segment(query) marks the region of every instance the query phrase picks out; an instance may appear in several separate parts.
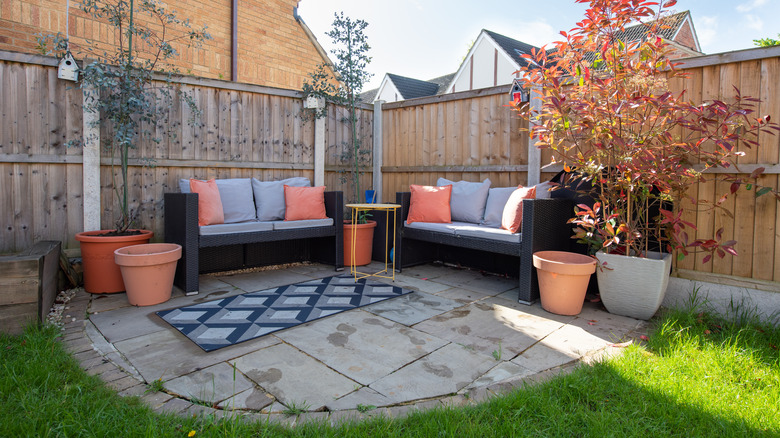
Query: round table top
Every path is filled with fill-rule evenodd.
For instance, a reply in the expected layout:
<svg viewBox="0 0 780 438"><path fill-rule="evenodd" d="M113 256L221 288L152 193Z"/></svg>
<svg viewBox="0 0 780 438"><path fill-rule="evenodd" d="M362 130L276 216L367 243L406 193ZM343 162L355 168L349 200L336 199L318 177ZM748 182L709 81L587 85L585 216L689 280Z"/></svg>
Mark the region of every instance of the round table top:
<svg viewBox="0 0 780 438"><path fill-rule="evenodd" d="M402 207L398 204L388 204L363 203L359 204L346 204L346 207L352 208L369 209L394 209Z"/></svg>

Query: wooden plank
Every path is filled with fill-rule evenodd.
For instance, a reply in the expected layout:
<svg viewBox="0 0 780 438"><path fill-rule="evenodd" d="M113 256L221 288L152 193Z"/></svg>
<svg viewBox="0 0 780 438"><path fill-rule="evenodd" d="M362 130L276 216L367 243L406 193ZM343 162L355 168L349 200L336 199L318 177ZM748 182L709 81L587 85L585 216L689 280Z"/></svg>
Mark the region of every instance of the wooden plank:
<svg viewBox="0 0 780 438"><path fill-rule="evenodd" d="M720 69L716 67L706 67L702 69L702 83L701 100L704 101L718 98L720 86ZM702 205L696 206L697 212L695 239L708 239L715 235L715 216L712 210L703 211ZM706 183L700 183L698 187L698 194L697 199L715 201L715 183L711 181ZM695 263L695 270L702 272L712 272L713 266L712 262L704 264L702 259L707 255L699 252L694 255ZM714 145L708 142L701 147L712 149Z"/></svg>
<svg viewBox="0 0 780 438"><path fill-rule="evenodd" d="M25 327L30 323L38 320L38 302L34 303L29 303L4 306L0 307L0 331L11 334L19 335L23 332Z"/></svg>
<svg viewBox="0 0 780 438"><path fill-rule="evenodd" d="M38 303L40 283L39 275L41 268L41 257L23 256L4 256L0 258L0 306L4 306L13 304Z"/></svg>
<svg viewBox="0 0 780 438"><path fill-rule="evenodd" d="M754 240L755 253L754 260L754 278L769 280L780 281L780 225L780 205L770 196L762 196L756 200L756 216ZM763 59L761 66L761 77L759 115L772 114L774 122L780 118L780 95L777 78L780 77L780 58ZM764 163L780 163L780 136L763 133L759 137L758 161ZM775 189L780 188L780 178L772 176L762 178L761 182Z"/></svg>
<svg viewBox="0 0 780 438"><path fill-rule="evenodd" d="M752 273L743 276L770 281L779 279L775 274L775 269L777 254L776 246L780 240L777 231L777 200L770 194L766 194L755 199L755 211L752 237L752 250L750 254L742 253L739 258L752 257ZM774 175L765 175L758 178L758 184L777 190L778 177ZM753 197L753 192L750 192L749 196Z"/></svg>

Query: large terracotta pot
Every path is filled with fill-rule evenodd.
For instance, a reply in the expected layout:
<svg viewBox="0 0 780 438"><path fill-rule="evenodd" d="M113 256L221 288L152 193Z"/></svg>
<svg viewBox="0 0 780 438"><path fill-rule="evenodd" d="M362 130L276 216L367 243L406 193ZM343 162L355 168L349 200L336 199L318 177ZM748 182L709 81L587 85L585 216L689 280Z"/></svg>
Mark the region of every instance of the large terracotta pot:
<svg viewBox="0 0 780 438"><path fill-rule="evenodd" d="M158 304L167 301L171 297L177 261L181 258L182 249L180 245L169 243L156 243L152 244L134 245L121 248L114 251L116 264L120 267L126 288L127 296L129 303L136 306L146 306Z"/></svg>
<svg viewBox="0 0 780 438"><path fill-rule="evenodd" d="M364 224L360 224L352 225L349 221L345 221L344 226L344 266L363 266L371 263L374 229L377 225L376 221L368 221ZM356 237L353 242L353 235ZM354 265L353 262L353 252L354 254Z"/></svg>
<svg viewBox="0 0 780 438"><path fill-rule="evenodd" d="M114 293L124 291L125 289L120 270L114 260L114 251L119 248L134 245L148 243L153 235L152 231L146 230L139 230L141 234L124 236L99 236L102 234L109 233L113 230L101 230L77 233L75 237L80 243L83 267L84 287L87 292L94 293Z"/></svg>
<svg viewBox="0 0 780 438"><path fill-rule="evenodd" d="M670 254L654 252L649 252L648 257L644 258L614 254L609 254L599 251L596 256L603 267L597 271L597 276L601 300L610 313L646 320L651 318L656 312L664 299L669 279L672 259Z"/></svg>
<svg viewBox="0 0 780 438"><path fill-rule="evenodd" d="M536 268L542 308L549 312L561 315L576 315L581 312L590 278L596 268L596 259L581 254L559 251L540 251L533 254L533 263Z"/></svg>

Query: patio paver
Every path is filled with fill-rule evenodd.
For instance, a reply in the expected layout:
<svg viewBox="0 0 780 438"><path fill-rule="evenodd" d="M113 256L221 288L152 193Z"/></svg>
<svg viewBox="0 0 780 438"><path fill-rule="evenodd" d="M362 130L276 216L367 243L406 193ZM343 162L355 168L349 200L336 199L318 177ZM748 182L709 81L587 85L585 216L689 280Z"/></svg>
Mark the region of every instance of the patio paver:
<svg viewBox="0 0 780 438"><path fill-rule="evenodd" d="M345 312L207 353L155 315L156 311L338 274L331 267L317 264L298 264L275 270L200 276L200 294L186 297L179 292L162 305L139 308L128 305L124 294L98 295L78 294L73 301L88 303L89 321L76 311L66 325L64 341L84 366L121 387L124 395L142 394L146 384L162 377L167 393L146 393L140 397L154 409L185 414L214 411L192 401L215 404L220 411L294 424L326 419L332 423L381 415L395 416L436 406L469 404L562 369L570 369L573 362L594 357L646 329L647 323L609 314L597 304L587 303L579 316L567 317L548 314L537 304L529 306L517 302L517 280L438 265L427 265L405 269L396 275L396 284L416 291L412 294ZM291 405L306 406L309 412L295 418L282 415Z"/></svg>

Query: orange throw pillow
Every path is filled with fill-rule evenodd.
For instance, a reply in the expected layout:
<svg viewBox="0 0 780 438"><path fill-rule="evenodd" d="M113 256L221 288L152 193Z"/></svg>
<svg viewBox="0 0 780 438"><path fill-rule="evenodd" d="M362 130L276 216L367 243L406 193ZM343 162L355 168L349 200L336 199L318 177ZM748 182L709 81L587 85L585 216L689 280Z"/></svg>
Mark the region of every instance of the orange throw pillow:
<svg viewBox="0 0 780 438"><path fill-rule="evenodd" d="M286 210L285 215L285 221L323 219L327 219L324 197L325 186L313 187L292 187L284 184L284 193Z"/></svg>
<svg viewBox="0 0 780 438"><path fill-rule="evenodd" d="M409 214L408 212L407 223L419 222L440 223L451 223L451 213L450 202L452 189L452 185L440 186L432 186L410 185L411 192Z"/></svg>
<svg viewBox="0 0 780 438"><path fill-rule="evenodd" d="M199 226L218 224L224 223L224 214L221 199L215 179L211 179L207 181L202 181L195 179L190 179L190 191L194 193L198 193L198 222Z"/></svg>
<svg viewBox="0 0 780 438"><path fill-rule="evenodd" d="M505 206L502 217L502 228L506 229L513 233L517 233L521 229L523 216L523 208L522 201L525 199L535 199L536 191L536 187L525 187L519 186L510 196Z"/></svg>

